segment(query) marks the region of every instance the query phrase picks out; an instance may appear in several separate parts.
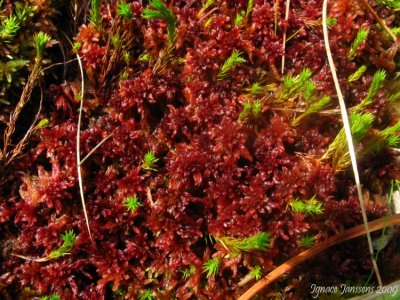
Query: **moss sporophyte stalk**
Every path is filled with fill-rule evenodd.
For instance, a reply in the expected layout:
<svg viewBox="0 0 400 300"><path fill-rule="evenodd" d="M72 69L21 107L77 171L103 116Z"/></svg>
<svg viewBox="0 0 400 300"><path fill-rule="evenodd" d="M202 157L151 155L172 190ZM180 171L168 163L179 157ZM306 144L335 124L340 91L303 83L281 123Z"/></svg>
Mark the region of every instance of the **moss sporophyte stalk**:
<svg viewBox="0 0 400 300"><path fill-rule="evenodd" d="M396 215L389 216L389 202L397 201L398 189L400 133L399 110L400 93L399 48L400 21L397 1L379 0L329 1L226 1L116 0L60 1L0 0L0 254L0 298L75 299L241 299L278 297L305 299L311 298L309 282L321 286L349 280L379 285L378 272L371 273L370 251L364 238L350 240L333 249L328 247L350 233L365 234L361 220L365 217L373 229L382 229L384 218L397 223ZM395 281L400 266L395 235L385 235L385 243L378 242L377 264L384 282ZM240 297L268 283L272 277L275 283L251 296ZM308 256L309 263L299 264L304 257L322 249L322 255Z"/></svg>

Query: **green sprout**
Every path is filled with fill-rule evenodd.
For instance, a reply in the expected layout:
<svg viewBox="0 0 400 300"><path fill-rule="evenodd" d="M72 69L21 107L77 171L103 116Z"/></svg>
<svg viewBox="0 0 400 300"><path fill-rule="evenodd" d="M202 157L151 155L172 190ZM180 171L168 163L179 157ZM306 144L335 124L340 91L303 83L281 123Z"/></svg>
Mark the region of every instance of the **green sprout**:
<svg viewBox="0 0 400 300"><path fill-rule="evenodd" d="M131 6L123 1L121 1L118 3L117 14L127 21L129 21L132 19L133 15L132 11Z"/></svg>
<svg viewBox="0 0 400 300"><path fill-rule="evenodd" d="M254 5L254 0L249 0L248 3L245 16L245 17L247 21L249 17Z"/></svg>
<svg viewBox="0 0 400 300"><path fill-rule="evenodd" d="M220 259L221 258L217 257L213 259L210 259L206 262L203 265L203 273L206 273L206 276L209 277L215 277L219 270L220 264Z"/></svg>
<svg viewBox="0 0 400 300"><path fill-rule="evenodd" d="M344 169L351 164L344 128L342 128L337 135L334 140L329 146L327 151L321 159L325 159L332 158L334 168L339 171ZM367 133L370 129L374 120L374 115L367 113L363 113L355 112L349 115L349 119L352 135L355 144L359 142Z"/></svg>
<svg viewBox="0 0 400 300"><path fill-rule="evenodd" d="M399 137L400 129L400 121L397 122L397 123L392 126L388 127L377 134L376 138L372 138L369 142L370 147L366 147L367 149L369 148L369 150L375 152L379 150L383 147L385 146L394 148L399 146L400 144L400 135Z"/></svg>
<svg viewBox="0 0 400 300"><path fill-rule="evenodd" d="M236 15L236 16L234 20L234 25L235 27L241 25L243 22L245 16L245 12L246 11L243 10L239 11Z"/></svg>
<svg viewBox="0 0 400 300"><path fill-rule="evenodd" d="M212 16L209 18L208 19L204 24L204 27L207 28L209 27L212 22L214 18L214 16Z"/></svg>
<svg viewBox="0 0 400 300"><path fill-rule="evenodd" d="M54 294L53 294L49 296L43 296L39 299L42 300L59 300L60 298L58 294L56 293Z"/></svg>
<svg viewBox="0 0 400 300"><path fill-rule="evenodd" d="M50 121L46 118L42 118L44 119L41 119L37 125L36 124L35 129L40 129L48 126L49 122Z"/></svg>
<svg viewBox="0 0 400 300"><path fill-rule="evenodd" d="M123 58L126 65L129 65L130 59L130 55L128 51L125 51L123 54Z"/></svg>
<svg viewBox="0 0 400 300"><path fill-rule="evenodd" d="M155 164L156 166L156 163L159 159L155 157L154 153L151 151L149 151L145 154L143 163L141 167L145 170L151 170L156 171Z"/></svg>
<svg viewBox="0 0 400 300"><path fill-rule="evenodd" d="M129 75L128 71L126 70L124 70L120 75L120 80L123 81L128 79Z"/></svg>
<svg viewBox="0 0 400 300"><path fill-rule="evenodd" d="M219 81L220 80L223 79L228 76L229 73L236 65L241 64L246 62L246 60L245 59L241 57L242 53L236 50L234 50L229 58L225 61L220 70L217 77Z"/></svg>
<svg viewBox="0 0 400 300"><path fill-rule="evenodd" d="M16 16L11 15L3 21L2 22L0 29L0 39L7 43L10 42L20 28L20 25L18 21Z"/></svg>
<svg viewBox="0 0 400 300"><path fill-rule="evenodd" d="M0 81L3 81L5 78L9 84L13 81L13 75L21 69L27 66L29 62L28 60L16 59L5 62L1 62L0 60Z"/></svg>
<svg viewBox="0 0 400 300"><path fill-rule="evenodd" d="M17 18L18 21L22 23L26 22L28 19L29 18L33 17L35 12L38 10L38 6L36 5L32 5L28 3L25 3L23 4L19 2L16 2L15 5L15 14Z"/></svg>
<svg viewBox="0 0 400 300"><path fill-rule="evenodd" d="M262 110L262 106L263 106L261 102L257 100L257 101L254 102L252 108L253 116L256 118L258 118Z"/></svg>
<svg viewBox="0 0 400 300"><path fill-rule="evenodd" d="M289 75L284 77L283 84L282 92L280 97L282 100L286 100L293 97L299 92L305 89L306 86L310 84L306 83L308 82L312 75L312 71L306 68L301 71L300 74L296 75L297 76Z"/></svg>
<svg viewBox="0 0 400 300"><path fill-rule="evenodd" d="M48 257L51 259L56 259L63 256L70 254L69 252L70 252L74 245L76 240L75 232L72 230L65 232L65 234L61 235L62 241L63 239L63 244L57 249L53 250L49 255Z"/></svg>
<svg viewBox="0 0 400 300"><path fill-rule="evenodd" d="M324 96L318 101L309 105L305 111L295 119L292 123L293 126L297 126L303 118L304 118L310 115L318 112L322 110L330 101L330 97L328 96Z"/></svg>
<svg viewBox="0 0 400 300"><path fill-rule="evenodd" d="M220 243L228 250L237 253L243 251L243 252L260 251L266 251L270 246L271 234L267 232L260 232L259 234L249 237L241 239L237 238L225 237L214 237L216 241Z"/></svg>
<svg viewBox="0 0 400 300"><path fill-rule="evenodd" d="M198 14L198 17L200 17L204 12L206 10L216 1L214 0L207 0L203 7L200 10Z"/></svg>
<svg viewBox="0 0 400 300"><path fill-rule="evenodd" d="M306 248L311 248L314 244L315 238L313 236L305 235L306 236L302 236L299 241L300 246Z"/></svg>
<svg viewBox="0 0 400 300"><path fill-rule="evenodd" d="M349 60L353 60L356 56L359 46L367 39L369 32L369 30L368 29L360 28L357 33L356 37L351 46L350 50L348 54L348 58Z"/></svg>
<svg viewBox="0 0 400 300"><path fill-rule="evenodd" d="M77 41L78 42L74 42L72 47L72 51L73 53L77 53L81 48L82 46L81 42Z"/></svg>
<svg viewBox="0 0 400 300"><path fill-rule="evenodd" d="M92 23L97 27L99 27L101 22L100 9L100 1L102 0L91 0L91 5L90 18L90 22Z"/></svg>
<svg viewBox="0 0 400 300"><path fill-rule="evenodd" d="M263 93L272 92L276 91L277 87L278 86L274 83L273 83L266 85L261 85L260 83L256 82L252 84L251 87L245 88L244 90L248 92L251 96L255 96Z"/></svg>
<svg viewBox="0 0 400 300"><path fill-rule="evenodd" d="M50 40L51 39L49 35L45 33L41 32L38 32L34 37L36 53L36 58L39 60L41 60L43 56L44 52L44 50L46 46Z"/></svg>
<svg viewBox="0 0 400 300"><path fill-rule="evenodd" d="M392 9L396 11L400 11L400 2L397 0L376 0L377 3L383 6L385 6L390 9Z"/></svg>
<svg viewBox="0 0 400 300"><path fill-rule="evenodd" d="M150 55L148 53L144 53L140 55L138 59L138 61L143 62L148 62L150 59Z"/></svg>
<svg viewBox="0 0 400 300"><path fill-rule="evenodd" d="M114 34L116 35L112 35L111 37L111 41L113 45L113 46L115 49L119 48L120 44L120 35L118 34Z"/></svg>
<svg viewBox="0 0 400 300"><path fill-rule="evenodd" d="M244 103L242 112L239 115L239 120L242 121L246 121L248 119L250 111L251 111L252 106L251 102L248 101Z"/></svg>
<svg viewBox="0 0 400 300"><path fill-rule="evenodd" d="M326 22L328 27L331 28L337 24L337 19L333 17L328 17Z"/></svg>
<svg viewBox="0 0 400 300"><path fill-rule="evenodd" d="M315 196L308 200L301 200L298 198L296 198L292 200L288 203L288 206L293 212L305 214L305 215L322 214L323 212L323 206L322 208L323 203L317 200Z"/></svg>
<svg viewBox="0 0 400 300"><path fill-rule="evenodd" d="M128 197L124 201L124 206L126 207L129 212L133 212L138 208L142 206L142 205L139 200L139 199L136 195Z"/></svg>
<svg viewBox="0 0 400 300"><path fill-rule="evenodd" d="M239 120L243 122L246 122L248 119L251 112L255 119L259 118L260 114L262 110L263 104L258 100L256 101L253 102L253 103L249 101L246 101L243 106L243 109L239 115Z"/></svg>
<svg viewBox="0 0 400 300"><path fill-rule="evenodd" d="M366 69L367 69L365 65L363 65L357 69L354 73L349 76L347 80L349 84L350 83L356 81L361 78L361 76L365 73Z"/></svg>
<svg viewBox="0 0 400 300"><path fill-rule="evenodd" d="M167 25L168 45L170 46L167 48L171 49L175 41L176 31L176 18L173 12L169 9L167 7L161 0L151 0L149 4L154 9L144 9L143 13L143 17L147 19L160 19L165 21Z"/></svg>
<svg viewBox="0 0 400 300"><path fill-rule="evenodd" d="M367 95L361 102L354 107L351 108L351 111L356 111L361 110L370 105L374 99L379 90L383 85L383 83L386 77L386 72L383 70L378 70L374 75L372 81L372 82Z"/></svg>
<svg viewBox="0 0 400 300"><path fill-rule="evenodd" d="M154 295L153 291L149 290L151 289L147 289L140 295L139 300L152 300L156 299Z"/></svg>
<svg viewBox="0 0 400 300"><path fill-rule="evenodd" d="M255 84L254 82L249 90L250 94L252 95L256 95L261 93L262 91L263 90L261 85L257 82L255 82Z"/></svg>
<svg viewBox="0 0 400 300"><path fill-rule="evenodd" d="M251 276L256 280L257 280L261 279L262 275L262 270L261 266L257 265L255 268L250 271Z"/></svg>
<svg viewBox="0 0 400 300"><path fill-rule="evenodd" d="M312 80L308 80L304 85L303 94L303 96L306 102L309 103L310 103L313 98L315 89L315 85L313 81Z"/></svg>
<svg viewBox="0 0 400 300"><path fill-rule="evenodd" d="M193 275L195 273L196 269L194 265L191 265L180 272L182 272L182 278L186 280L187 279Z"/></svg>
<svg viewBox="0 0 400 300"><path fill-rule="evenodd" d="M391 103L392 103L396 102L400 100L400 90L396 92L395 92L389 96L388 102L389 101Z"/></svg>

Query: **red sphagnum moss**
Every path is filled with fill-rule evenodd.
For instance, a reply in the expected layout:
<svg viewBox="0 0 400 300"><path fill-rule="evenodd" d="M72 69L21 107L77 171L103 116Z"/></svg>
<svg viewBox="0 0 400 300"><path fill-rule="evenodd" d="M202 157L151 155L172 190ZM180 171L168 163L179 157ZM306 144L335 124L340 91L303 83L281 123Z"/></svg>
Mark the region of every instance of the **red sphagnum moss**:
<svg viewBox="0 0 400 300"><path fill-rule="evenodd" d="M72 6L50 8L40 1L19 0L21 4L36 3L38 11L31 22L40 30L48 32L60 42L65 58L64 83L59 69L49 70L41 85L46 89L40 118L48 121L47 126L35 128L23 153L1 170L0 209L0 297L7 299L35 299L55 293L62 299L235 299L257 278L255 270L264 274L305 248L307 235L311 245L363 221L349 164L324 155L340 133L342 125L322 37L321 15L322 1L292 0L288 22L284 20L285 1L149 1L125 1L121 8L121 1L66 1ZM388 206L384 197L392 180L400 178L399 166L394 148L399 146L399 125L387 136L382 131L398 122L398 115L391 113L396 101L388 99L398 91L398 55L390 38L360 1L339 0L330 3L330 42L341 85L349 110L367 98L375 71L386 70L386 81L378 85L371 103L356 113L373 113L371 128L356 140L361 176L369 220L386 215ZM358 240L325 252L301 267L263 294L266 299L279 292L289 299L306 299L311 283L328 286L353 280L354 284L365 281L372 269L364 240ZM83 187L93 242L89 237L80 200L75 149L80 101L84 101L80 153L83 159L98 143L103 143L81 164ZM400 24L399 13L370 1L379 16L398 34ZM72 249L60 257L39 261L64 244L62 235L71 229L76 235ZM348 54L359 28L369 29L368 38L358 47L354 59L349 59ZM1 132L5 131L9 114L17 104L15 98L0 114ZM80 91L80 72L74 60L74 51L82 58L85 75L85 91ZM3 19L14 14L16 4L4 0L0 13ZM55 34L49 22L57 8L64 20L53 21L66 33ZM363 65L367 68L358 80L349 82L347 78ZM0 40L0 53L7 53L12 49L6 41ZM48 56L57 63L61 54L53 47ZM14 136L15 142L29 126L29 119ZM288 37L284 54L282 48L282 36L285 29ZM340 157L347 157L345 140L341 139L344 152L335 152ZM285 74L279 72L283 53L285 57ZM21 35L21 39L29 39L31 27ZM370 138L382 146L371 150ZM100 20L94 21L93 12L97 8ZM224 241L236 241L236 249ZM394 278L383 271L386 281Z"/></svg>

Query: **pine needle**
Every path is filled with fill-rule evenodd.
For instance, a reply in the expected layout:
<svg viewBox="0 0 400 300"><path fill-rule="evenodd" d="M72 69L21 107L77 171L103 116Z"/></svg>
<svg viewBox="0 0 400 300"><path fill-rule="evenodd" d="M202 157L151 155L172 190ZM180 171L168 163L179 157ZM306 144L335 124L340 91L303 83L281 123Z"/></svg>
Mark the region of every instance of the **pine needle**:
<svg viewBox="0 0 400 300"><path fill-rule="evenodd" d="M230 72L236 65L241 64L246 62L246 60L241 56L242 54L240 51L236 50L234 50L229 58L225 61L220 70L218 74L217 79L220 80L226 78Z"/></svg>
<svg viewBox="0 0 400 300"><path fill-rule="evenodd" d="M366 69L367 69L365 65L363 65L357 69L354 73L349 76L347 80L349 84L350 83L356 81L361 78L361 76L365 73Z"/></svg>
<svg viewBox="0 0 400 300"><path fill-rule="evenodd" d="M329 38L327 22L327 8L328 0L324 0L323 3L322 15L323 23L323 34L327 57L338 97L342 118L343 120L344 130L350 155L358 197L362 214L363 222L367 237L371 261L376 274L379 286L383 286L382 281L378 267L374 258L374 252L365 208L358 169L356 157L355 148L353 142L350 124L348 118L346 106L340 86L335 67L329 42Z"/></svg>

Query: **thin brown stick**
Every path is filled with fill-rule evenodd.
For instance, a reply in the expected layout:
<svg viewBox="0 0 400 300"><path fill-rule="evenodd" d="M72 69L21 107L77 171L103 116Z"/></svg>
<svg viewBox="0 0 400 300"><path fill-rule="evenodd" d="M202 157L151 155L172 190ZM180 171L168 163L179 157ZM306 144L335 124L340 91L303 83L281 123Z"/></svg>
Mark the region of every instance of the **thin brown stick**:
<svg viewBox="0 0 400 300"><path fill-rule="evenodd" d="M386 24L378 15L375 11L368 3L366 0L362 0L362 1L368 10L372 15L375 19L380 25L389 35L392 39L393 39L394 43L398 44L397 39L397 38Z"/></svg>
<svg viewBox="0 0 400 300"><path fill-rule="evenodd" d="M103 143L105 142L114 134L112 133L107 136L94 147L80 162L80 165L82 165L86 159L87 160Z"/></svg>
<svg viewBox="0 0 400 300"><path fill-rule="evenodd" d="M388 227L400 224L400 213L389 217L385 217L369 222L369 230L366 231L364 224L356 226L326 240L320 244L313 247L303 252L283 263L256 283L243 294L239 298L238 300L249 300L261 290L301 263L309 259L332 246L355 238L370 232L376 231Z"/></svg>
<svg viewBox="0 0 400 300"><path fill-rule="evenodd" d="M368 221L365 208L357 162L355 149L352 137L351 129L346 106L339 82L336 71L335 65L330 47L327 22L327 8L328 0L324 0L323 4L322 13L323 34L325 47L329 65L338 98L345 133L350 156L353 173L360 205L363 222L364 223L370 256L379 285L382 286L382 282L379 270L375 260L374 251L371 236L368 227Z"/></svg>

